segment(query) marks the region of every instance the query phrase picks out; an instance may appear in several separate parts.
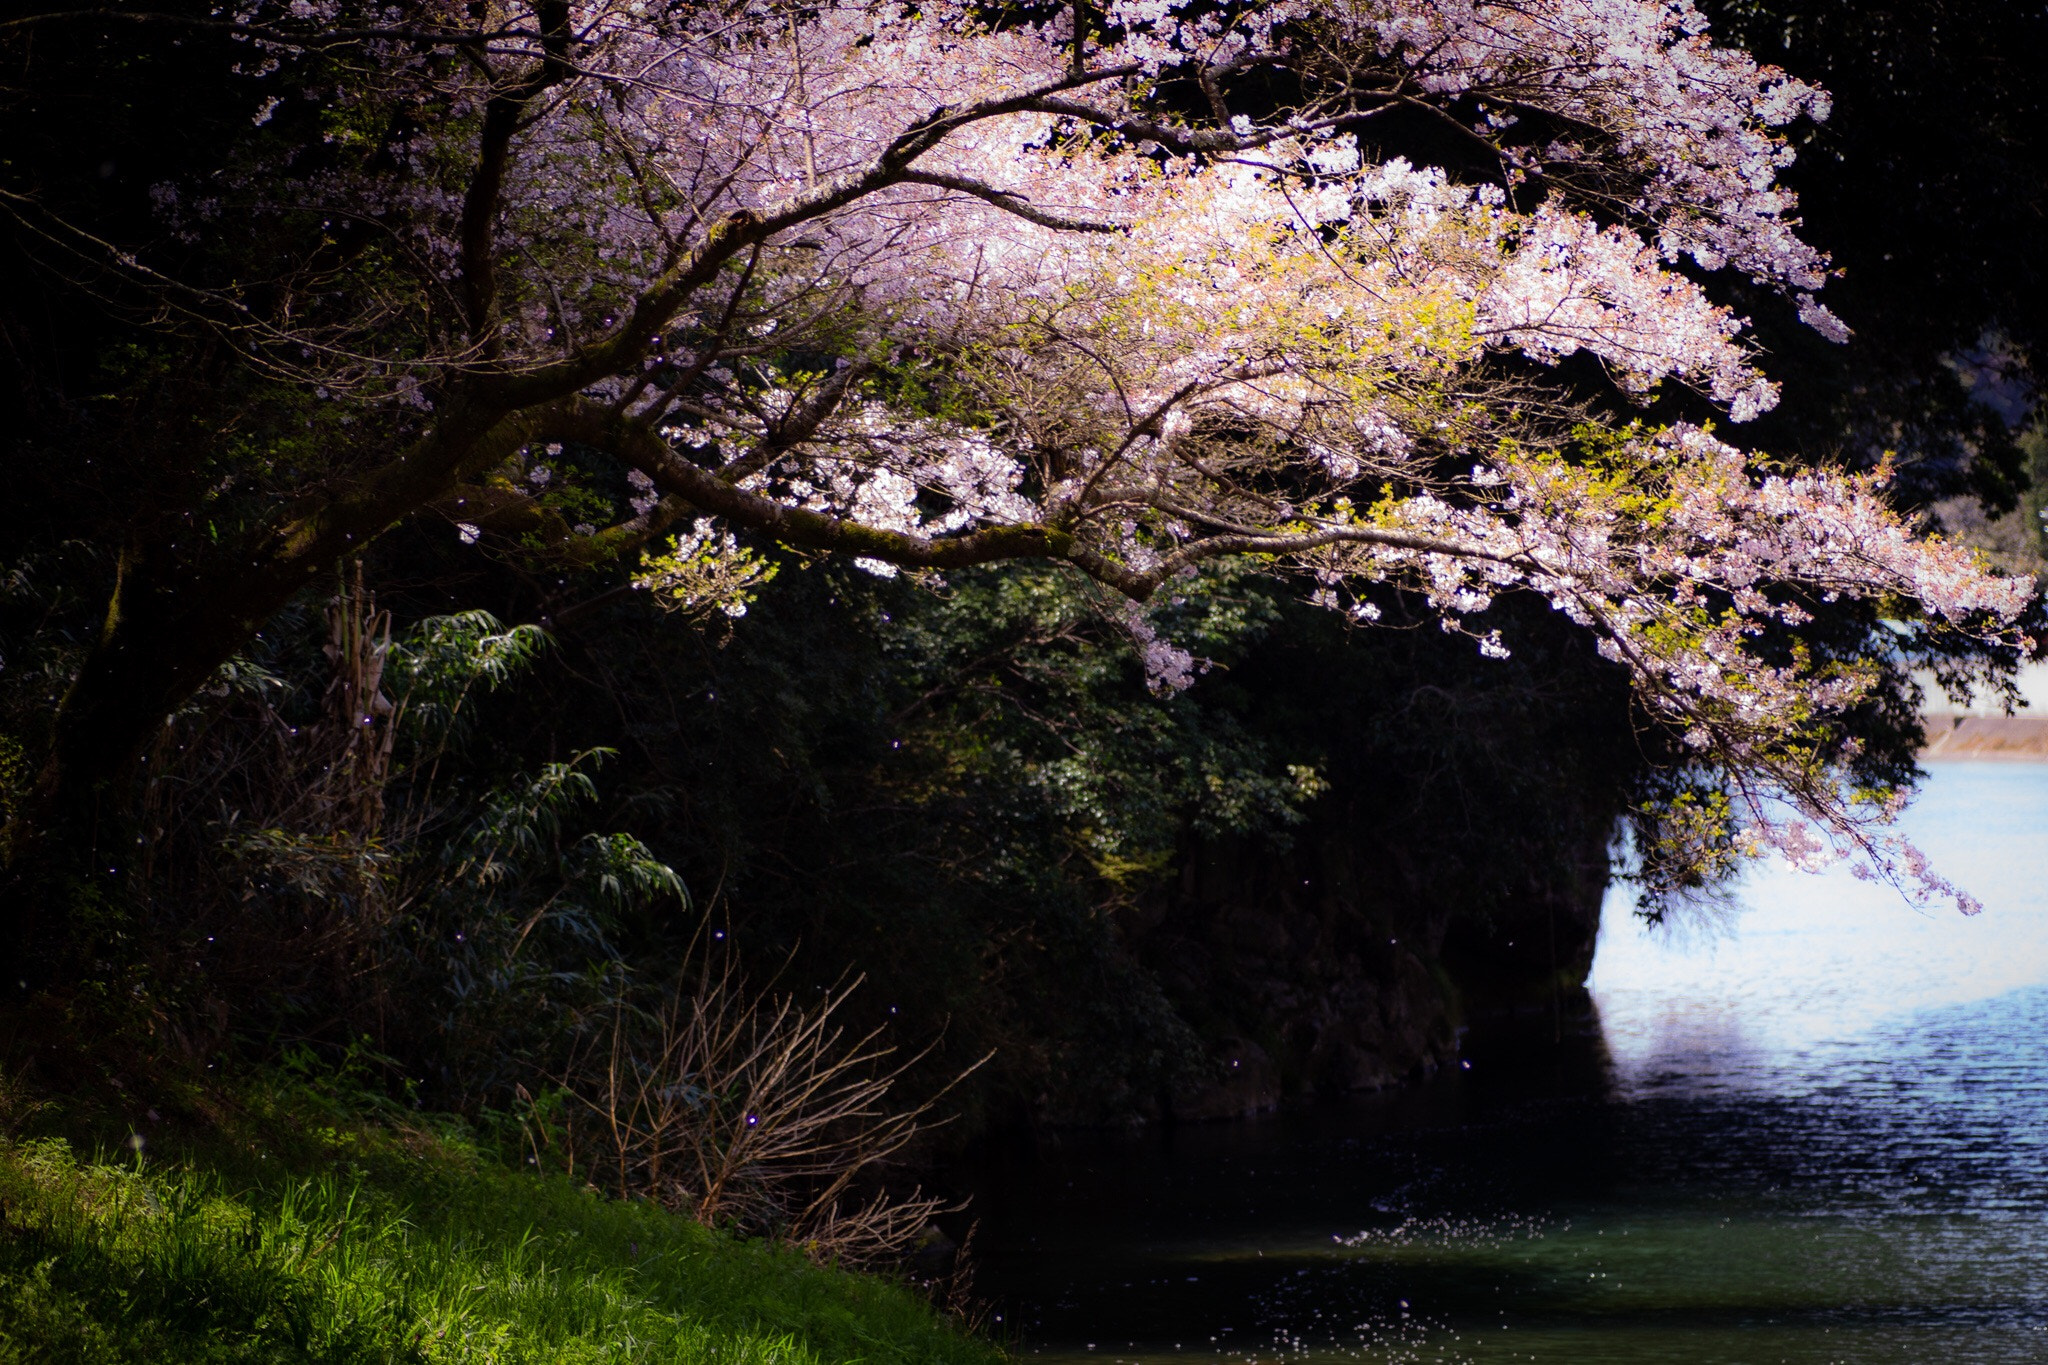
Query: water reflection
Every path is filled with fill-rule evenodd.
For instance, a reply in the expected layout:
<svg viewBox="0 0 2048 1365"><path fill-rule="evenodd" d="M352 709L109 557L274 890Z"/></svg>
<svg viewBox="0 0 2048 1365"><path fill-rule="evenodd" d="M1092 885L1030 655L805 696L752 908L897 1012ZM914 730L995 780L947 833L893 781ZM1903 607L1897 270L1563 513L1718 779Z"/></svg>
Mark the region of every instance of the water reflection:
<svg viewBox="0 0 2048 1365"><path fill-rule="evenodd" d="M1560 1048L1518 1054L1475 1039L1472 1071L1373 1103L1123 1140L1072 1140L996 1170L982 1189L984 1288L999 1297L1022 1353L1052 1361L1338 1358L1370 1361L1875 1362L2048 1361L2048 766L1948 765L1911 816L1914 837L1988 904L1979 919L1918 915L1865 883L1760 870L1747 885L1735 937L1678 951L1611 913L1594 978L1601 1028Z"/></svg>

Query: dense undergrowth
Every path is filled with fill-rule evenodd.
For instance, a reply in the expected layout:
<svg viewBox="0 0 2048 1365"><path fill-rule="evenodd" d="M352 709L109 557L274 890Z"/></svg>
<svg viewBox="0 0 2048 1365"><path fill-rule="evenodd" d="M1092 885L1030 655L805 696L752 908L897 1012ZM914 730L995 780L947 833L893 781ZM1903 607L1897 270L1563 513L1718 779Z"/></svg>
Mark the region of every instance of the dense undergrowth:
<svg viewBox="0 0 2048 1365"><path fill-rule="evenodd" d="M403 1116L353 1116L289 1086L238 1094L226 1118L162 1158L149 1149L99 1148L57 1136L0 1138L0 1362L465 1362L717 1362L721 1365L994 1365L1001 1351L937 1313L915 1290L881 1278L813 1265L794 1250L735 1238L643 1203L606 1199L571 1177L520 1169L468 1125Z"/></svg>

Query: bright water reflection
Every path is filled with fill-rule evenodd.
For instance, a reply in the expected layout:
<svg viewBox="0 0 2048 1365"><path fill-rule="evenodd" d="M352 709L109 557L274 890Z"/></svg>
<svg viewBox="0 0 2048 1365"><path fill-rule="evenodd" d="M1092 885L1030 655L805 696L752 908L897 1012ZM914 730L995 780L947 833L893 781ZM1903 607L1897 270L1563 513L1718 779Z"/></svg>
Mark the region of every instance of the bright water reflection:
<svg viewBox="0 0 2048 1365"><path fill-rule="evenodd" d="M1531 1057L1474 1049L1474 1070L1373 1104L1117 1141L1073 1141L991 1174L983 1192L984 1289L998 1296L1024 1353L1050 1361L1320 1358L1333 1361L1792 1362L2048 1362L2048 765L1943 765L1909 818L1911 834L1988 905L1979 919L1919 915L1846 874L1815 878L1762 868L1747 883L1734 937L1683 951L1645 935L1615 906L1594 972L1604 1037Z"/></svg>

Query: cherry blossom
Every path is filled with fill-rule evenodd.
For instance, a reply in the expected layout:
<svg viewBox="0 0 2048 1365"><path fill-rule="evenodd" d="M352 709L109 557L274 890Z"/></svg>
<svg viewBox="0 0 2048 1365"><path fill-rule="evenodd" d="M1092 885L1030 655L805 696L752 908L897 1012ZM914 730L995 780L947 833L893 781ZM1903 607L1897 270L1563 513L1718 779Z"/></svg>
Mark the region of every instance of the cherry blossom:
<svg viewBox="0 0 2048 1365"><path fill-rule="evenodd" d="M398 436L347 507L279 537L275 596L391 522L533 445L573 442L606 451L633 470L632 517L590 539L636 549L687 511L699 518L650 576L694 604L750 578L735 532L893 572L1038 556L1120 591L1152 684L1183 688L1198 670L1143 612L1159 586L1213 558L1244 555L1313 579L1312 600L1371 621L1370 584L1406 586L1496 658L1513 643L1467 622L1504 591L1541 593L1631 673L1643 703L1727 781L1722 833L1801 861L1854 850L1882 875L1942 891L1925 864L1876 832L1896 807L1850 793L1817 737L1870 679L1780 647L1824 596L1883 598L1934 627L2005 638L2032 585L1995 576L1960 546L1923 538L1886 507L1882 478L1774 470L1704 426L1601 418L1674 385L1692 389L1738 426L1778 401L1740 318L1713 299L1715 273L1744 276L1829 340L1849 334L1822 302L1828 258L1799 236L1787 128L1828 115L1825 92L1715 42L1693 0L1277 0L1226 8L1137 0L997 12L958 2L428 5L403 23L379 7L245 2L232 19L255 56L284 67L320 55L318 87L342 135L303 171L256 153L227 177L261 214L372 223L401 265L333 292L334 312L236 321L252 354L373 412ZM156 197L168 221L191 233L218 218L218 189L171 186ZM1386 148L1420 120L1469 153L1443 166ZM1599 363L1612 392L1592 396L1556 368L1582 355Z"/></svg>

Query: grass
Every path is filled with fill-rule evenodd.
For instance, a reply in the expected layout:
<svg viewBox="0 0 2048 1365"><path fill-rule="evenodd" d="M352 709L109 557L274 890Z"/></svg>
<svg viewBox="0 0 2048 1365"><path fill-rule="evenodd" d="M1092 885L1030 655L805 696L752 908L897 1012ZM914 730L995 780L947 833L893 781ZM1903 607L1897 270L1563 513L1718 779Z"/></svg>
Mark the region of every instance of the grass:
<svg viewBox="0 0 2048 1365"><path fill-rule="evenodd" d="M282 1111L273 1105L263 1116L273 1141L251 1139L249 1124L171 1163L83 1158L61 1138L0 1140L0 1365L136 1362L418 1362L507 1365L529 1362L715 1362L719 1365L1000 1365L1002 1352L941 1318L914 1292L880 1278L815 1266L790 1250L735 1239L649 1206L606 1199L568 1178L524 1172L501 1163L454 1125L432 1127Z"/></svg>

